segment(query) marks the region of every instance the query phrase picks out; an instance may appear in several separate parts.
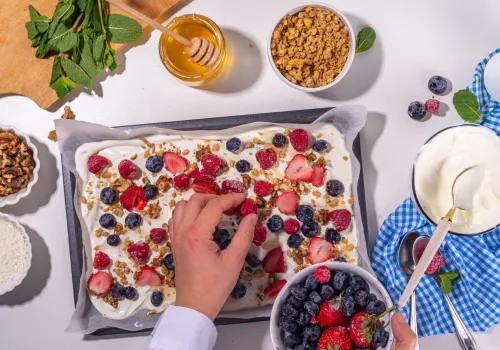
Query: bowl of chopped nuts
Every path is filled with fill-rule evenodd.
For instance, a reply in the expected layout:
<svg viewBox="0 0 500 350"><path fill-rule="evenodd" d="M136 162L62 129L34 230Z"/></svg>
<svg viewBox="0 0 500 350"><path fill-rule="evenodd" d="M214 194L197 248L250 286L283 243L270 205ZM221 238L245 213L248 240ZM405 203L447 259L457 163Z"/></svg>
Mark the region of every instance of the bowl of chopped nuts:
<svg viewBox="0 0 500 350"><path fill-rule="evenodd" d="M14 127L0 124L0 207L15 204L22 198L27 196L38 179L38 173L40 166L37 149L30 140L28 136L22 133Z"/></svg>
<svg viewBox="0 0 500 350"><path fill-rule="evenodd" d="M268 55L272 68L280 79L288 85L299 90L307 92L315 92L325 90L338 83L346 75L352 64L355 53L355 37L353 28L346 16L336 9L328 4L320 3L310 3L293 9L285 14L274 27L269 35L268 46Z"/></svg>

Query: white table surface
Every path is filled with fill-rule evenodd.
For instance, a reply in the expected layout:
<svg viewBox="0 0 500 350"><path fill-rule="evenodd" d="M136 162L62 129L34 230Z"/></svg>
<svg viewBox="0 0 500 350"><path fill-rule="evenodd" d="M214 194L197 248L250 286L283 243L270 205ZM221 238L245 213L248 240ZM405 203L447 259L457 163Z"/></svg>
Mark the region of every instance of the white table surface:
<svg viewBox="0 0 500 350"><path fill-rule="evenodd" d="M324 107L354 103L364 104L369 111L368 121L361 138L370 234L374 237L381 222L409 193L409 170L415 154L426 139L441 128L462 121L452 109L452 94L439 99L451 108L447 115L420 122L412 121L406 114L407 105L414 100L424 101L432 96L427 87L428 78L436 74L450 78L456 91L470 83L477 62L498 47L500 2L488 0L430 0L408 1L328 0L346 13L357 31L367 23L377 30L377 42L371 51L357 56L350 72L340 84L326 92L315 94L301 93L285 85L275 76L268 63L265 44L272 26L283 13L304 2L299 0L254 0L250 1L194 0L178 13L201 13L215 20L223 29L227 37L232 66L220 80L204 89L193 89L176 82L163 67L158 56L158 32L144 34L140 47L132 47L119 57L120 69L111 76L102 75L94 86L96 94L72 94L68 100L78 119L112 126ZM41 158L40 178L31 195L12 207L3 207L0 211L14 216L25 226L33 245L33 264L26 280L13 292L0 297L0 348L7 350L38 349L62 349L125 350L140 349L145 342L145 336L102 338L65 333L65 329L74 309L60 161L57 145L46 138L53 127L52 120L61 117L63 102L50 111L41 110L30 99L14 96L0 98L0 123L11 124L33 137ZM219 327L219 336L216 349L272 349L267 322ZM421 349L460 349L454 334L421 339ZM495 327L484 334L475 334L480 350L497 348L500 337L500 327Z"/></svg>

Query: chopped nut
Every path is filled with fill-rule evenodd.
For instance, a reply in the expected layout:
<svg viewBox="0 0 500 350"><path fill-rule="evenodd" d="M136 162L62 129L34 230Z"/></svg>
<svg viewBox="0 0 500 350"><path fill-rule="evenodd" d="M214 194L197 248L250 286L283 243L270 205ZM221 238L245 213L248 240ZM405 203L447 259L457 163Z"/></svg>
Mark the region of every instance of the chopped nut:
<svg viewBox="0 0 500 350"><path fill-rule="evenodd" d="M312 163L313 162L317 159L316 155L314 153L310 153L306 155L307 160Z"/></svg>
<svg viewBox="0 0 500 350"><path fill-rule="evenodd" d="M229 164L230 167L234 167L235 165L235 161L233 160L229 160L228 164Z"/></svg>
<svg viewBox="0 0 500 350"><path fill-rule="evenodd" d="M86 198L84 196L80 196L79 199L82 204L86 204L87 202Z"/></svg>
<svg viewBox="0 0 500 350"><path fill-rule="evenodd" d="M147 213L152 219L156 219L160 216L161 208L159 204L159 201L155 202L157 203L151 203L148 207Z"/></svg>
<svg viewBox="0 0 500 350"><path fill-rule="evenodd" d="M315 217L316 217L316 221L321 225L326 225L329 221L328 214L328 210L324 209L321 209L317 211Z"/></svg>
<svg viewBox="0 0 500 350"><path fill-rule="evenodd" d="M154 147L154 144L150 143L146 138L143 138L142 141L150 148Z"/></svg>
<svg viewBox="0 0 500 350"><path fill-rule="evenodd" d="M114 228L114 233L118 235L122 235L126 233L126 230L123 225L124 224L118 223L117 222Z"/></svg>
<svg viewBox="0 0 500 350"><path fill-rule="evenodd" d="M214 152L218 152L220 149L220 144L216 143L217 144L212 145L212 151Z"/></svg>
<svg viewBox="0 0 500 350"><path fill-rule="evenodd" d="M86 206L89 212L90 211L92 210L94 205L94 201L90 201L86 203Z"/></svg>
<svg viewBox="0 0 500 350"><path fill-rule="evenodd" d="M291 130L287 128L286 128L283 133L285 136L289 136L291 134Z"/></svg>
<svg viewBox="0 0 500 350"><path fill-rule="evenodd" d="M48 139L50 139L50 140L55 142L57 141L57 137L56 130L51 130L48 135Z"/></svg>
<svg viewBox="0 0 500 350"><path fill-rule="evenodd" d="M165 175L161 175L157 180L155 183L158 188L161 192L164 192L172 185L173 181L172 179Z"/></svg>
<svg viewBox="0 0 500 350"><path fill-rule="evenodd" d="M347 161L348 159L348 157L347 156L343 156L343 160Z"/></svg>
<svg viewBox="0 0 500 350"><path fill-rule="evenodd" d="M266 210L259 210L258 213L258 218L260 222L264 222L272 213L272 210L264 209Z"/></svg>
<svg viewBox="0 0 500 350"><path fill-rule="evenodd" d="M255 147L253 146L255 145L251 142L244 142L244 148L247 149Z"/></svg>
<svg viewBox="0 0 500 350"><path fill-rule="evenodd" d="M354 199L353 198L349 198L348 201L349 204L352 205L354 204Z"/></svg>
<svg viewBox="0 0 500 350"><path fill-rule="evenodd" d="M117 191L120 193L122 193L130 187L133 186L133 182L131 180L120 177L121 178L117 178L113 183L112 187Z"/></svg>
<svg viewBox="0 0 500 350"><path fill-rule="evenodd" d="M190 150L189 152L189 149L186 149L182 151L182 155L186 155L189 154Z"/></svg>
<svg viewBox="0 0 500 350"><path fill-rule="evenodd" d="M75 119L75 115L74 114L69 106L65 106L64 109L64 113L61 117L61 119L68 119L70 120Z"/></svg>
<svg viewBox="0 0 500 350"><path fill-rule="evenodd" d="M242 174L241 177L242 175L243 184L245 189L248 189L250 187L251 183L251 177L247 174Z"/></svg>

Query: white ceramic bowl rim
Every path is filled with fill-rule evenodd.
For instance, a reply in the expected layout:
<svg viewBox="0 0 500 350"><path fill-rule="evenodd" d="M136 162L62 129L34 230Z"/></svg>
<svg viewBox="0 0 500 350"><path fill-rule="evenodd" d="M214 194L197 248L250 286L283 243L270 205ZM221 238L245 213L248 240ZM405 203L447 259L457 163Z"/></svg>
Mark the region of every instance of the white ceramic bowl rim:
<svg viewBox="0 0 500 350"><path fill-rule="evenodd" d="M341 81L351 67L355 54L355 34L352 25L345 15L336 8L327 3L319 2L311 2L297 7L289 11L283 16L278 21L271 29L267 43L267 55L271 66L273 70L280 79L288 85L299 90L306 92L316 92L325 90L335 85ZM306 88L293 83L284 77L282 73L278 69L274 63L271 51L271 44L273 32L282 19L289 15L295 14L307 7L316 7L328 9L337 15L344 23L348 29L351 43L348 58L341 72L334 80L334 81L324 86L312 88Z"/></svg>
<svg viewBox="0 0 500 350"><path fill-rule="evenodd" d="M18 203L20 199L24 198L30 194L32 188L38 180L38 174L40 167L40 161L38 157L38 151L35 145L31 141L29 137L25 134L21 132L13 126L9 125L4 125L0 124L0 130L9 131L13 132L20 138L26 141L27 144L32 151L34 162L35 160L35 166L33 170L33 176L26 187L18 192L4 197L0 197L0 208L7 205L12 205Z"/></svg>

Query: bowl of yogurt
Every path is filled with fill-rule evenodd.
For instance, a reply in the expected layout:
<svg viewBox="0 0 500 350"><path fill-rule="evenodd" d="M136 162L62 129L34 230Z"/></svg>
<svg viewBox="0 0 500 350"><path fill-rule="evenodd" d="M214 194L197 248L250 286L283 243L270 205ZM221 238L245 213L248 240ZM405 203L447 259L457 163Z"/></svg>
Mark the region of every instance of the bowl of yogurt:
<svg viewBox="0 0 500 350"><path fill-rule="evenodd" d="M412 193L415 203L422 214L431 224L436 225L453 205L452 188L454 180L461 172L470 167L476 167L481 169L481 176L475 176L473 181L475 190L472 196L472 208L467 210L457 210L449 232L458 235L478 235L491 231L500 225L500 139L496 133L490 129L479 125L469 124L460 124L443 129L430 138L424 145L418 154L413 166L412 175Z"/></svg>

